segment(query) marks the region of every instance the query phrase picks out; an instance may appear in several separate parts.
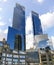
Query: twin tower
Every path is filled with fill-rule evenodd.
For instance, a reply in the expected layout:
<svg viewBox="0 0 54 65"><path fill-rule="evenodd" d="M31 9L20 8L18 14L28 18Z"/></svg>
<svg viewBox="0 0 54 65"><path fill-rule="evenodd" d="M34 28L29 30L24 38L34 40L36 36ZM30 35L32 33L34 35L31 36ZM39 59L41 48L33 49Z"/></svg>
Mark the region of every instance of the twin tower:
<svg viewBox="0 0 54 65"><path fill-rule="evenodd" d="M25 51L26 49L26 44L25 39L26 41L25 34L25 8L22 6L18 4L17 3L15 9L14 7L13 20L12 27L9 27L8 29L7 42L10 46L11 49L20 50ZM40 16L36 13L32 11L31 14L32 12L32 20L33 26L34 36L37 35L38 35L42 34L42 30L41 23L39 17ZM28 24L29 26L29 23Z"/></svg>

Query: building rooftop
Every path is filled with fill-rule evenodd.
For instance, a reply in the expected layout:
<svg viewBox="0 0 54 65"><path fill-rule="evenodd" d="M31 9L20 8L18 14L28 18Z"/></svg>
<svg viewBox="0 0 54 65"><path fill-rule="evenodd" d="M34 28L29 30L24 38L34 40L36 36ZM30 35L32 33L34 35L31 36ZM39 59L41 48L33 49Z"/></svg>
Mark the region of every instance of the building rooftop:
<svg viewBox="0 0 54 65"><path fill-rule="evenodd" d="M20 7L21 8L24 10L25 10L25 7L17 3L16 2L16 7Z"/></svg>
<svg viewBox="0 0 54 65"><path fill-rule="evenodd" d="M39 14L33 11L32 10L32 14L39 17Z"/></svg>

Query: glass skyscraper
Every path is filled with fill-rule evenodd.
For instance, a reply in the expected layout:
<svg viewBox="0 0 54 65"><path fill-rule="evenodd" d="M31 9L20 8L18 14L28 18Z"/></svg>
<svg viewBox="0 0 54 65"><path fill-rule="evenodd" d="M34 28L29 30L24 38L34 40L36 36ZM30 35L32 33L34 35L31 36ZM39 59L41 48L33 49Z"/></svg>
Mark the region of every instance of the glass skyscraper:
<svg viewBox="0 0 54 65"><path fill-rule="evenodd" d="M13 19L13 28L18 29L16 30L23 32L21 33L25 35L25 8L22 6L16 3L16 7L14 8Z"/></svg>
<svg viewBox="0 0 54 65"><path fill-rule="evenodd" d="M16 3L16 7L14 8L14 13L13 13L13 24L12 24L12 27L9 27L9 30L8 31L7 41L10 44L10 46L12 49L17 49L19 47L15 45L19 45L22 49L19 49L24 51L26 46L25 44L25 8L22 6L20 4ZM15 43L15 41L16 39L15 39L16 35L20 35L21 38L22 40L21 40L22 41L22 44L20 43L19 44ZM21 42L18 40L18 42ZM20 38L17 38L20 39ZM21 45L20 44L21 44ZM17 48L16 47L17 47Z"/></svg>
<svg viewBox="0 0 54 65"><path fill-rule="evenodd" d="M39 17L39 16L36 12L32 11L32 17L33 27L34 35L38 35L43 34L41 24Z"/></svg>

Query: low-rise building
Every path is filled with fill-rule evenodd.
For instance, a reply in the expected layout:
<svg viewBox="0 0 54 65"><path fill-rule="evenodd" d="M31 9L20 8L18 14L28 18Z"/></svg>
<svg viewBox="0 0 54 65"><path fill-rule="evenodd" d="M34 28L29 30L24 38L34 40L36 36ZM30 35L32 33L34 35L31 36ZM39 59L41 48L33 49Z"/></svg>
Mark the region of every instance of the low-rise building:
<svg viewBox="0 0 54 65"><path fill-rule="evenodd" d="M18 51L10 49L9 45L6 43L2 43L4 42L0 43L3 45L0 45L0 65L26 65L26 52L22 51Z"/></svg>
<svg viewBox="0 0 54 65"><path fill-rule="evenodd" d="M40 65L54 65L54 61L53 63L54 57L54 52L51 50L47 51L44 49L40 49L38 50L40 59ZM53 52L53 53L52 54L52 52Z"/></svg>

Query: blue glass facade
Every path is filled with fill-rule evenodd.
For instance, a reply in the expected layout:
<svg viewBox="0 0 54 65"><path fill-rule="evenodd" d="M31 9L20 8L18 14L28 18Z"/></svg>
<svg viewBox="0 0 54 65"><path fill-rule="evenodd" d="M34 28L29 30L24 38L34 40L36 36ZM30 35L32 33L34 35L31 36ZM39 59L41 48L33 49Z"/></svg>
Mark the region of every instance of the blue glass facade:
<svg viewBox="0 0 54 65"><path fill-rule="evenodd" d="M13 18L13 22L12 27L13 28L9 27L8 32L7 41L10 45L11 49L15 49L13 48L17 45L14 44L15 40L15 37L17 34L21 36L22 38L22 50L25 50L25 8L19 4L17 3L16 2L16 7L14 9ZM14 47L14 45L15 45L15 46Z"/></svg>
<svg viewBox="0 0 54 65"><path fill-rule="evenodd" d="M16 34L21 35L22 39L22 50L25 50L25 46L24 39L24 35L22 34L23 33L11 27L9 27L8 30L7 42L10 46L11 49L14 49L15 38Z"/></svg>
<svg viewBox="0 0 54 65"><path fill-rule="evenodd" d="M18 4L16 4L16 7L14 9L13 22L13 28L17 29L19 31L23 33L21 34L25 34L25 8L22 6Z"/></svg>
<svg viewBox="0 0 54 65"><path fill-rule="evenodd" d="M34 35L38 35L42 34L42 30L41 23L39 17L40 16L36 13L32 11L32 19L33 25Z"/></svg>
<svg viewBox="0 0 54 65"><path fill-rule="evenodd" d="M48 43L47 40L43 40L38 43L38 48L43 48L47 47Z"/></svg>
<svg viewBox="0 0 54 65"><path fill-rule="evenodd" d="M53 46L51 45L47 42L49 40L43 40L38 43L38 48L44 48L48 46L52 49L50 50L53 50Z"/></svg>

